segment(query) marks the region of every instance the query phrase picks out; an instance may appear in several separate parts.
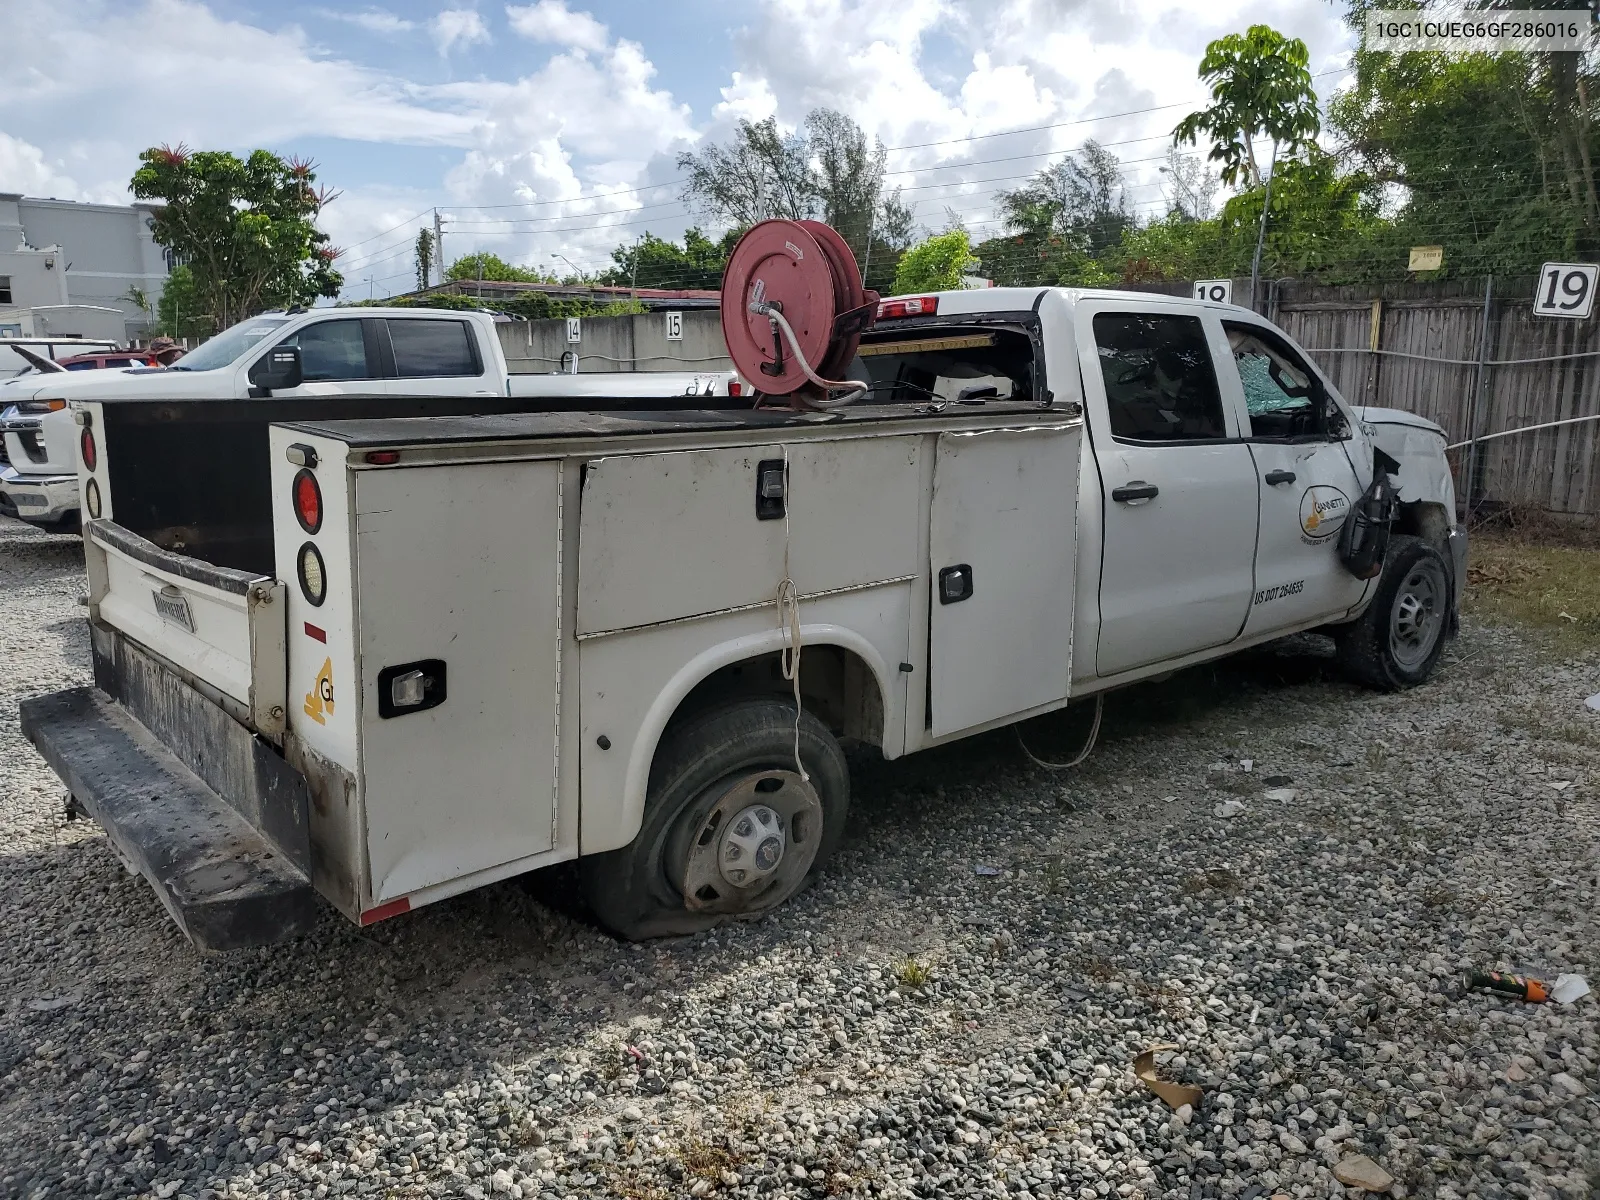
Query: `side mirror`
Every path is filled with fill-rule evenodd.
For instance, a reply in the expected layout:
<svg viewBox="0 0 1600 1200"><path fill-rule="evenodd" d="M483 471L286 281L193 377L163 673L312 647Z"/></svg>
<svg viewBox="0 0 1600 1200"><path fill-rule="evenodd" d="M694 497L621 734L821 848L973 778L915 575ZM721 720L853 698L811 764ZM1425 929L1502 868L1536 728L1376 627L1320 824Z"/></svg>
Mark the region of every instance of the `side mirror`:
<svg viewBox="0 0 1600 1200"><path fill-rule="evenodd" d="M279 346L272 349L252 366L249 376L253 392L263 396L271 394L275 390L296 388L303 382L303 370L301 352L299 346Z"/></svg>

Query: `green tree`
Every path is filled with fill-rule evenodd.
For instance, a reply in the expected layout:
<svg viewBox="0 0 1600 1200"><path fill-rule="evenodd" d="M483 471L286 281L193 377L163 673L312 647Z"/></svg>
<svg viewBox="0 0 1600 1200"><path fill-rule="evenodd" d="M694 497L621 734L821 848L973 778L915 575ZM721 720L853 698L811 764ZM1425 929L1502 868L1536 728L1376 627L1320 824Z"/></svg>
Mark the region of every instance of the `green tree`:
<svg viewBox="0 0 1600 1200"><path fill-rule="evenodd" d="M1403 266L1405 244L1439 244L1445 247L1446 275L1530 274L1546 259L1600 255L1600 196L1595 167L1600 158L1600 59L1571 52L1478 54L1380 53L1360 47L1354 55L1355 81L1329 104L1329 124L1339 137L1346 161L1399 201L1395 214L1397 271ZM1351 3L1347 20L1360 30L1368 3ZM1547 4L1543 7L1578 8L1578 4Z"/></svg>
<svg viewBox="0 0 1600 1200"><path fill-rule="evenodd" d="M1392 225L1381 217L1377 195L1365 174L1340 172L1336 158L1312 146L1298 158L1280 162L1271 182L1270 209L1265 229L1262 270L1265 275L1288 275L1333 283L1372 281L1384 277L1386 262L1396 261L1379 248L1394 241ZM1218 222L1223 250L1221 265L1238 274L1246 273L1259 229L1266 188L1261 186L1229 199Z"/></svg>
<svg viewBox="0 0 1600 1200"><path fill-rule="evenodd" d="M612 251L613 266L601 274L600 282L611 285L659 288L719 289L727 258L737 240L737 232L731 232L715 242L696 227L690 227L685 233L682 245L648 233L637 241L622 244Z"/></svg>
<svg viewBox="0 0 1600 1200"><path fill-rule="evenodd" d="M1118 243L1124 230L1133 224L1126 203L1119 159L1091 139L1083 144L1080 161L1070 155L1036 172L1020 189L998 193L998 208L1011 231L1043 237L1055 234L1075 249L1091 257Z"/></svg>
<svg viewBox="0 0 1600 1200"><path fill-rule="evenodd" d="M156 331L164 335L179 338L203 338L211 335L220 327L214 315L206 309L204 300L197 287L194 274L188 265L180 264L172 269L165 282L156 309Z"/></svg>
<svg viewBox="0 0 1600 1200"><path fill-rule="evenodd" d="M221 328L264 308L311 303L320 297L337 295L344 281L333 265L339 254L315 223L319 213L336 195L316 186L315 164L299 158L284 159L261 149L242 159L227 151L192 151L181 145L146 149L129 186L135 197L162 201L153 218L153 240L175 252L188 266L200 304Z"/></svg>
<svg viewBox="0 0 1600 1200"><path fill-rule="evenodd" d="M145 289L137 286L131 286L118 298L133 305L145 315L147 322L151 321L154 308Z"/></svg>
<svg viewBox="0 0 1600 1200"><path fill-rule="evenodd" d="M906 250L900 258L892 289L895 295L961 289L962 275L976 268L977 263L972 254L969 237L965 229L957 229L933 237Z"/></svg>
<svg viewBox="0 0 1600 1200"><path fill-rule="evenodd" d="M1131 284L1227 277L1248 269L1250 245L1240 244L1220 219L1195 220L1176 208L1165 216L1126 231L1118 246L1103 257L1107 272L1124 285Z"/></svg>
<svg viewBox="0 0 1600 1200"><path fill-rule="evenodd" d="M913 241L915 222L900 190L885 188L886 149L874 139L871 143L855 121L836 111L821 107L810 112L800 130L786 135L772 117L757 123L740 120L728 145L710 143L697 152L679 155L678 166L686 172L684 196L715 220L740 232L765 219L822 219L838 231L852 251L870 286L886 286L892 279L898 256Z"/></svg>
<svg viewBox="0 0 1600 1200"><path fill-rule="evenodd" d="M816 215L817 201L805 140L797 134L783 134L773 116L759 122L738 120L731 144L709 144L697 153L680 153L677 166L687 173L684 194L715 218L741 229L767 219L805 220Z"/></svg>
<svg viewBox="0 0 1600 1200"><path fill-rule="evenodd" d="M432 273L434 258L434 242L432 230L424 227L418 231L415 247L416 271L416 282L418 291L426 290L432 283Z"/></svg>
<svg viewBox="0 0 1600 1200"><path fill-rule="evenodd" d="M478 252L458 258L445 270L445 279L449 281L470 282L478 280L501 282L555 282L555 280L536 271L512 265L497 255L489 252Z"/></svg>
<svg viewBox="0 0 1600 1200"><path fill-rule="evenodd" d="M1173 132L1176 144L1193 143L1204 133L1214 143L1209 158L1222 164L1221 179L1229 185L1258 186L1263 179L1256 141L1264 137L1289 154L1309 143L1319 132L1318 104L1308 67L1308 49L1300 39L1288 39L1267 25L1251 25L1244 34L1231 34L1209 43L1198 73L1211 87L1212 105L1184 118Z"/></svg>

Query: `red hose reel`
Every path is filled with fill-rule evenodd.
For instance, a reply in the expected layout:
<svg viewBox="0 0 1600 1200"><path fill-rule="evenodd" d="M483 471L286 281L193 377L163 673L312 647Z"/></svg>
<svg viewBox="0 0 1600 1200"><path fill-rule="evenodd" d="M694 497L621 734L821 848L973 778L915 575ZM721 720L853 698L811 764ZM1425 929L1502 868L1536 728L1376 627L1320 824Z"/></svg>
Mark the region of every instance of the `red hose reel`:
<svg viewBox="0 0 1600 1200"><path fill-rule="evenodd" d="M862 393L859 385L835 383L855 358L861 334L874 323L879 297L876 292L864 287L852 252L835 229L819 221L768 220L751 227L736 244L725 270L721 295L721 322L728 350L738 372L764 394L787 396L795 408L829 408L855 399ZM835 388L844 388L849 395L835 396Z"/></svg>

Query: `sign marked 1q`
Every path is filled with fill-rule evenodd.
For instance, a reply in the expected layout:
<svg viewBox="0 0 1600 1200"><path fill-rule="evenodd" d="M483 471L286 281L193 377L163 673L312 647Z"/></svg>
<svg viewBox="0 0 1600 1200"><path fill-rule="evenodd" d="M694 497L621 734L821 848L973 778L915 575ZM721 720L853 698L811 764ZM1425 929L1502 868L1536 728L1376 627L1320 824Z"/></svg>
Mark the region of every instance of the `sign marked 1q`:
<svg viewBox="0 0 1600 1200"><path fill-rule="evenodd" d="M1223 303L1231 303L1231 279L1201 280L1194 283L1194 299Z"/></svg>
<svg viewBox="0 0 1600 1200"><path fill-rule="evenodd" d="M1534 315L1575 319L1587 319L1593 311L1597 280L1600 275L1600 264L1545 263L1541 266L1535 292L1533 308Z"/></svg>

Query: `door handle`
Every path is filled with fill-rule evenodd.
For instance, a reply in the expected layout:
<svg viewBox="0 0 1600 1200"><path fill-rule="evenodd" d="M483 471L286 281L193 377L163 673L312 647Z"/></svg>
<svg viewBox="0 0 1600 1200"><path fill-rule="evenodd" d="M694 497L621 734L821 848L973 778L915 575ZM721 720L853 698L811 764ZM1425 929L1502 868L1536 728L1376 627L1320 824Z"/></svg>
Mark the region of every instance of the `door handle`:
<svg viewBox="0 0 1600 1200"><path fill-rule="evenodd" d="M1268 485L1274 486L1292 483L1296 480L1296 472L1284 470L1274 470L1267 473L1263 478Z"/></svg>
<svg viewBox="0 0 1600 1200"><path fill-rule="evenodd" d="M1154 498L1159 494L1159 488L1155 485L1146 483L1142 481L1135 481L1129 484L1114 489L1111 493L1111 498L1115 501L1121 503L1146 500Z"/></svg>

